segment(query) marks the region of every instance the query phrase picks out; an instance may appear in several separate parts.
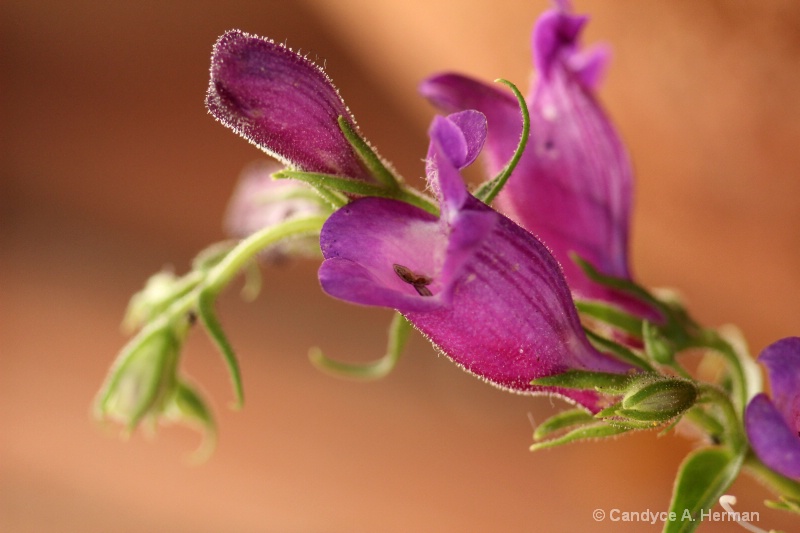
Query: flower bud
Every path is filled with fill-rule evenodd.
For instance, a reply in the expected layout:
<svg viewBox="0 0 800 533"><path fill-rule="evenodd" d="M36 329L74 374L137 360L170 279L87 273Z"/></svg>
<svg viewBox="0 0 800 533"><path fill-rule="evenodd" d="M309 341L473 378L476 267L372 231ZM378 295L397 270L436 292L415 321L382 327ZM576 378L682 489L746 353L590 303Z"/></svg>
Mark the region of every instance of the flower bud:
<svg viewBox="0 0 800 533"><path fill-rule="evenodd" d="M121 358L120 362L113 368L97 404L98 417L115 419L125 425L129 431L133 430L143 417L151 414L158 415L164 408L168 400L173 396L178 382L176 374L179 351L179 343L172 328L167 326L145 337Z"/></svg>
<svg viewBox="0 0 800 533"><path fill-rule="evenodd" d="M168 270L164 270L151 276L147 281L144 288L133 296L128 305L123 322L123 327L129 331L134 331L142 327L163 311L174 301L196 286L197 280L187 276L183 278L178 277Z"/></svg>
<svg viewBox="0 0 800 533"><path fill-rule="evenodd" d="M617 413L635 420L661 422L673 418L691 407L696 401L698 394L695 385L688 380L676 379L658 379L654 381L647 380L637 384L630 388L623 398L621 406Z"/></svg>

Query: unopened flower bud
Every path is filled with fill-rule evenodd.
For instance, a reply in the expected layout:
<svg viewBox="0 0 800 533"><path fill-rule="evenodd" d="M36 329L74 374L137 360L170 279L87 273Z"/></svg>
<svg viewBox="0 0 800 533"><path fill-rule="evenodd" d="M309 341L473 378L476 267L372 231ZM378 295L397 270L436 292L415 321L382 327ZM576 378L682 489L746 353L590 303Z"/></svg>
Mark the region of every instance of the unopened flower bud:
<svg viewBox="0 0 800 533"><path fill-rule="evenodd" d="M244 238L264 228L275 226L293 217L310 215L327 214L330 210L323 201L309 186L295 180L274 180L272 174L284 168L274 162L258 162L247 167L242 173L238 184L229 204L226 219L226 228L228 233L237 238ZM267 262L281 261L290 257L314 257L320 254L317 236L311 235L284 241L262 252L261 259Z"/></svg>
<svg viewBox="0 0 800 533"><path fill-rule="evenodd" d="M695 385L688 380L676 379L659 379L654 381L645 381L632 387L625 395L621 403L622 408L619 413L637 420L656 421L665 421L673 418L691 407L695 403L698 394Z"/></svg>
<svg viewBox="0 0 800 533"><path fill-rule="evenodd" d="M159 414L174 393L177 383L176 371L179 351L179 344L175 334L171 327L165 327L141 339L143 340L129 351L112 371L98 401L97 409L99 418L112 418L123 424L132 431L142 418L150 414Z"/></svg>

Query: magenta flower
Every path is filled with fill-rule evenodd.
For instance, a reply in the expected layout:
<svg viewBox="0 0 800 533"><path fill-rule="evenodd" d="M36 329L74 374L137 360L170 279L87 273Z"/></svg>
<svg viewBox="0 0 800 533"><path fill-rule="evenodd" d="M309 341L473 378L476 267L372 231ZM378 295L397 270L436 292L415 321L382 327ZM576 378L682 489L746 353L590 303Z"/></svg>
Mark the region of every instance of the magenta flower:
<svg viewBox="0 0 800 533"><path fill-rule="evenodd" d="M628 240L632 190L632 171L628 156L617 134L593 94L608 58L604 49L580 50L577 43L588 17L570 15L562 8L543 13L533 30L532 47L538 77L527 99L531 115L531 134L525 153L498 199L499 209L545 242L562 266L572 289L580 296L625 304L625 299L590 281L568 256L575 251L603 274L629 279ZM421 93L446 112L476 108L487 116L489 128L485 160L488 172L495 175L509 159L516 148L522 129L517 101L507 92L459 74L443 74L429 79L421 85Z"/></svg>
<svg viewBox="0 0 800 533"><path fill-rule="evenodd" d="M771 398L763 393L757 395L749 402L745 414L745 425L748 438L754 451L764 464L776 471L788 477L800 480L800 336L780 339L763 350L759 359L766 367L772 390Z"/></svg>
<svg viewBox="0 0 800 533"><path fill-rule="evenodd" d="M207 109L217 120L289 167L305 171L332 174L368 181L372 180L371 175L362 164L341 131L337 121L341 115L355 130L355 121L327 75L315 64L284 46L234 29L222 35L214 46L211 63L211 78L206 100Z"/></svg>
<svg viewBox="0 0 800 533"><path fill-rule="evenodd" d="M485 116L470 110L446 117L437 117L431 126L427 173L429 185L439 200L442 212L439 218L413 206L389 199L365 198L354 201L331 215L322 230L320 242L325 259L318 274L322 287L330 295L357 304L390 307L402 312L439 350L468 371L501 388L524 393L555 392L595 412L601 408L601 398L594 391L554 390L530 385L531 380L573 369L623 373L631 367L595 350L585 337L560 267L543 244L525 230L468 194L459 170L474 161L486 138Z"/></svg>

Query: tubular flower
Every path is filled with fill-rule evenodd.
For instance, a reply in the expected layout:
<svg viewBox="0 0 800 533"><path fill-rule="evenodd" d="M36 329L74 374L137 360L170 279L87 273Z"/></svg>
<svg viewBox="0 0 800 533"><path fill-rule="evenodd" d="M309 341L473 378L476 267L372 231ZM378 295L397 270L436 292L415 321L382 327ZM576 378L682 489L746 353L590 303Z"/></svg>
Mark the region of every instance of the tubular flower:
<svg viewBox="0 0 800 533"><path fill-rule="evenodd" d="M778 341L765 348L759 359L766 367L772 390L771 398L763 393L757 395L749 402L745 414L745 425L749 441L756 454L764 464L785 476L800 480L800 337L790 337Z"/></svg>
<svg viewBox="0 0 800 533"><path fill-rule="evenodd" d="M229 203L225 220L226 231L233 237L244 238L264 228L277 225L293 217L329 213L330 209L325 206L322 199L307 185L294 181L273 179L272 174L283 169L278 163L265 161L251 164L243 170L239 182ZM276 262L292 257L319 257L319 249L317 237L311 235L285 241L262 252L262 259L268 262Z"/></svg>
<svg viewBox="0 0 800 533"><path fill-rule="evenodd" d="M321 68L281 44L233 29L222 35L214 46L211 63L211 77L206 99L206 107L217 120L289 167L305 171L332 174L368 181L372 180L368 171L362 164L342 132L337 121L341 115L354 130L355 121L331 81Z"/></svg>
<svg viewBox="0 0 800 533"><path fill-rule="evenodd" d="M570 252L575 252L604 274L629 280L628 240L632 190L632 169L624 146L596 99L595 90L607 62L607 51L601 48L580 51L577 42L588 17L571 15L562 8L545 12L535 25L532 38L533 56L538 75L527 100L531 116L531 134L525 153L498 199L499 209L541 239L561 264L571 288L581 297L601 299L626 305L624 299L588 279L570 257ZM459 74L442 74L426 80L419 89L434 105L447 112L476 108L487 116L489 128L485 158L487 169L491 175L495 175L513 153L522 131L519 111L515 99L507 92Z"/></svg>
<svg viewBox="0 0 800 533"><path fill-rule="evenodd" d="M527 231L468 194L459 170L474 161L486 137L486 117L475 111L466 111L445 117L436 117L431 127L427 169L428 184L438 198L441 209L439 218L406 203L374 197L358 199L334 213L322 229L320 243L325 259L319 271L321 286L330 295L356 304L396 308L444 354L466 370L503 389L524 393L546 392L559 394L597 413L604 400L594 391L561 390L530 385L532 379L576 369L620 373L628 372L629 366L595 350L585 337L561 269L546 247Z"/></svg>

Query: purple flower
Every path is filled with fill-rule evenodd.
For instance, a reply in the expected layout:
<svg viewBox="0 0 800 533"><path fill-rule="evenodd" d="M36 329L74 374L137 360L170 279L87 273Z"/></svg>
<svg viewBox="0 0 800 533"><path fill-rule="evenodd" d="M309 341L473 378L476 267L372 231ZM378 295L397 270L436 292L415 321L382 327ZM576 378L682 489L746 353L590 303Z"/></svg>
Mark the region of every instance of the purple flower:
<svg viewBox="0 0 800 533"><path fill-rule="evenodd" d="M468 371L503 389L526 393L547 392L560 394L596 413L603 400L594 391L556 390L532 386L531 380L573 369L625 373L630 367L595 350L585 337L560 267L542 243L518 225L468 194L459 170L474 161L487 135L485 116L470 110L446 117L436 117L430 130L431 140L427 163L428 184L439 200L442 212L439 218L413 206L389 199L365 198L354 201L331 215L322 230L320 242L325 259L318 273L322 287L330 295L354 303L395 308L406 316L441 352Z"/></svg>
<svg viewBox="0 0 800 533"><path fill-rule="evenodd" d="M309 215L319 215L330 212L316 192L303 183L291 180L274 180L272 174L284 168L274 162L258 162L250 165L244 169L228 206L225 223L228 234L238 238L244 238L264 228L275 226L293 217ZM261 253L261 258L269 262L280 261L290 256L319 256L318 238L311 235L283 241Z"/></svg>
<svg viewBox="0 0 800 533"><path fill-rule="evenodd" d="M531 134L525 153L498 199L498 208L543 241L563 267L571 288L582 297L601 299L626 305L625 299L590 281L568 255L574 251L604 274L629 279L628 240L632 190L632 171L628 156L617 134L593 94L609 56L605 49L579 50L578 39L588 17L570 15L563 8L545 12L539 19L533 31L532 46L538 77L527 100L531 116ZM516 100L507 92L459 74L444 74L430 78L421 85L421 93L446 112L475 108L487 116L489 126L485 162L490 174L495 175L513 154L523 129Z"/></svg>
<svg viewBox="0 0 800 533"><path fill-rule="evenodd" d="M763 393L757 395L749 402L745 414L745 425L748 438L754 451L764 464L776 471L788 477L800 480L800 337L791 337L777 341L763 350L759 359L766 367L772 390L771 398Z"/></svg>
<svg viewBox="0 0 800 533"><path fill-rule="evenodd" d="M289 167L305 171L333 174L372 182L370 174L360 161L341 131L337 121L341 115L355 130L355 121L331 81L320 67L282 45L234 29L222 35L214 46L211 65L211 78L206 100L207 109L219 121Z"/></svg>

